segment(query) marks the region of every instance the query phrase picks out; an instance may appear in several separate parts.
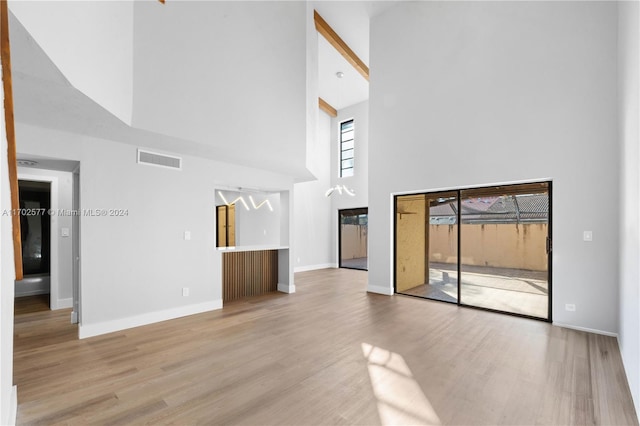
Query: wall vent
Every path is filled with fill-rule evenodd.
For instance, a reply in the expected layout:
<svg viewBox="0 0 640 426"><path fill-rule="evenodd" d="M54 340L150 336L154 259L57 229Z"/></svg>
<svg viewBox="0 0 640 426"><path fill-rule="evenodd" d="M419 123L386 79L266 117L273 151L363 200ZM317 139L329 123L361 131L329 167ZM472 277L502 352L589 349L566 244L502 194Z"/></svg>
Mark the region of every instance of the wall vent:
<svg viewBox="0 0 640 426"><path fill-rule="evenodd" d="M182 158L169 155L165 154L161 154L149 151L138 149L137 152L137 163L142 164L178 170L182 170Z"/></svg>

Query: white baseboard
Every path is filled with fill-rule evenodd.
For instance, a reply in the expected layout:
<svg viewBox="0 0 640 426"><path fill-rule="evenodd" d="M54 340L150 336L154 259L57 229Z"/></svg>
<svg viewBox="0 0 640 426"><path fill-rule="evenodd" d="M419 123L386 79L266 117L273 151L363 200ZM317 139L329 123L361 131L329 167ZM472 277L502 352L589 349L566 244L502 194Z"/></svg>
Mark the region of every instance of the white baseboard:
<svg viewBox="0 0 640 426"><path fill-rule="evenodd" d="M18 297L35 296L33 295L49 294L49 290L47 289L33 289L35 290L21 291L16 291L14 295L16 298Z"/></svg>
<svg viewBox="0 0 640 426"><path fill-rule="evenodd" d="M619 335L617 339L618 341L618 346L620 349L620 353L623 365L624 372L627 379L627 380L628 385L631 381L628 374L629 369L628 371L627 365L625 362L625 358L620 344L620 340ZM635 400L636 396L633 392L631 392L632 400L636 409L636 416L639 422L640 422L640 412L639 408L640 405L636 399ZM634 366L633 371L635 371L635 367Z"/></svg>
<svg viewBox="0 0 640 426"><path fill-rule="evenodd" d="M295 284L288 284L278 283L277 290L280 292L291 294L296 292Z"/></svg>
<svg viewBox="0 0 640 426"><path fill-rule="evenodd" d="M8 415L7 416L3 423L10 426L14 426L17 421L17 406L18 408L17 399L17 386L12 386L12 390L9 403L10 403Z"/></svg>
<svg viewBox="0 0 640 426"><path fill-rule="evenodd" d="M552 325L564 328L572 329L576 330L581 331L597 334L614 337L618 338L618 334L610 332L594 329L583 327L566 324L554 322L553 321Z"/></svg>
<svg viewBox="0 0 640 426"><path fill-rule="evenodd" d="M380 286L377 286L369 284L367 287L367 292L379 294L388 295L390 296L394 294L393 288Z"/></svg>
<svg viewBox="0 0 640 426"><path fill-rule="evenodd" d="M325 263L323 264L311 265L295 267L294 269L294 273L300 272L304 272L308 271L325 269L332 268L338 268L337 264L333 263Z"/></svg>
<svg viewBox="0 0 640 426"><path fill-rule="evenodd" d="M216 310L222 308L222 300L214 300L214 301L191 305L160 311L152 312L131 317L102 322L95 324L79 324L79 338L81 339L150 324L182 317L206 312Z"/></svg>
<svg viewBox="0 0 640 426"><path fill-rule="evenodd" d="M73 300L72 298L69 298L65 299L58 299L57 302L56 307L53 309L63 309L72 308L73 306Z"/></svg>

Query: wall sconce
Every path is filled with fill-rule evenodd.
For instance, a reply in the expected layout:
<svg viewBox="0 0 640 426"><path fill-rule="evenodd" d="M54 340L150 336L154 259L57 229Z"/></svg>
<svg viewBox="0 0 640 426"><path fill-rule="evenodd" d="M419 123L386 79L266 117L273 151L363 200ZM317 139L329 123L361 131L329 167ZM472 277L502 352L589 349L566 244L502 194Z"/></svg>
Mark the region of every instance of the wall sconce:
<svg viewBox="0 0 640 426"><path fill-rule="evenodd" d="M325 196L327 197L331 196L336 190L341 196L343 192L344 191L347 195L351 196L355 196L355 191L349 188L345 186L347 185L337 185L334 187L330 188L325 192Z"/></svg>

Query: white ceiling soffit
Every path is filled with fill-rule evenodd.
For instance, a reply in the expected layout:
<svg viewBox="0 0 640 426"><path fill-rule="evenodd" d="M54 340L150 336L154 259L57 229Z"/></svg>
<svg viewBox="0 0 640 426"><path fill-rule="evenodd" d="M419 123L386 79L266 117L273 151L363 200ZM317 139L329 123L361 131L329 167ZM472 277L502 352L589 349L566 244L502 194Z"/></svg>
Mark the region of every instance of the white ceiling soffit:
<svg viewBox="0 0 640 426"><path fill-rule="evenodd" d="M79 161L56 159L41 156L26 154L22 154L18 153L17 155L19 167L50 170L68 172L74 172L80 164ZM20 164L21 160L34 163L36 164L26 165Z"/></svg>
<svg viewBox="0 0 640 426"><path fill-rule="evenodd" d="M309 180L312 176L304 165L292 164L286 156L275 156L271 158L257 158L246 155L246 151L239 147L222 148L132 127L124 123L111 113L71 85L31 37L18 20L12 17L10 22L12 45L12 61L15 66L13 74L15 117L16 122L109 140L137 146L143 146L161 151L172 152L250 167L257 168L291 176L300 181ZM43 162L35 167L69 171L71 164ZM37 159L31 156L25 159Z"/></svg>

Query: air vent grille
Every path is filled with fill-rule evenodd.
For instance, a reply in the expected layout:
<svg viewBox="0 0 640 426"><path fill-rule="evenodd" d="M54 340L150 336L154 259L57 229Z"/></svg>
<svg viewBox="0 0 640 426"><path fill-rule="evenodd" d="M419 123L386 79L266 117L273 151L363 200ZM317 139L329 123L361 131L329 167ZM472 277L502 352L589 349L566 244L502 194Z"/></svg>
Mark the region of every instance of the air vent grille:
<svg viewBox="0 0 640 426"><path fill-rule="evenodd" d="M137 162L140 164L150 165L160 167L168 168L176 170L182 170L182 158L168 155L166 154L161 154L139 149L138 148L137 155Z"/></svg>

